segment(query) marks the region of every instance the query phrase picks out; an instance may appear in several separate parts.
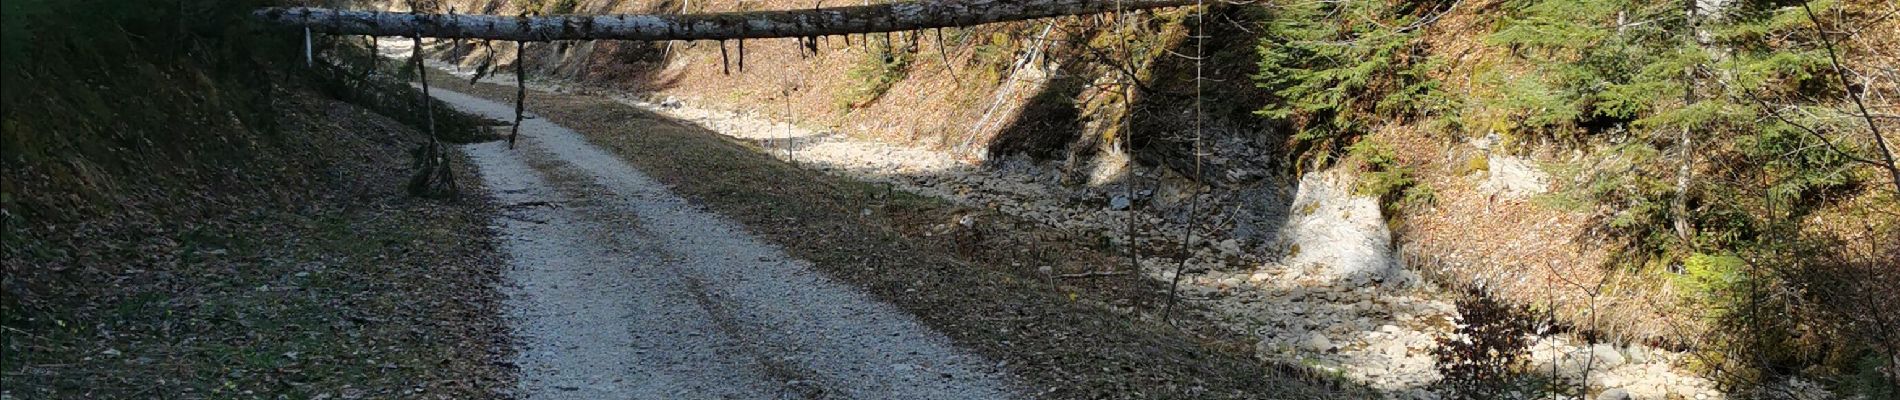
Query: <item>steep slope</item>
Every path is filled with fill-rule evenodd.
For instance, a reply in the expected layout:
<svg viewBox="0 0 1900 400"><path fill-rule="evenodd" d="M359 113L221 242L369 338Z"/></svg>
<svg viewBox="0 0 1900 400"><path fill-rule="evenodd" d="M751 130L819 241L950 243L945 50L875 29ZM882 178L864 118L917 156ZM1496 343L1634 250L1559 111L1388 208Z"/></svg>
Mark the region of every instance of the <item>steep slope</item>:
<svg viewBox="0 0 1900 400"><path fill-rule="evenodd" d="M252 30L242 19L257 2L106 2L8 1L4 13L4 110L0 116L0 298L0 398L242 398L280 395L296 397L464 398L496 396L508 379L506 335L496 316L498 261L486 223L493 209L479 199L444 201L411 198L402 189L414 166L410 151L428 141L421 129L403 122L425 120L416 93L397 83L303 68L294 34ZM445 113L438 128L467 127L470 122Z"/></svg>

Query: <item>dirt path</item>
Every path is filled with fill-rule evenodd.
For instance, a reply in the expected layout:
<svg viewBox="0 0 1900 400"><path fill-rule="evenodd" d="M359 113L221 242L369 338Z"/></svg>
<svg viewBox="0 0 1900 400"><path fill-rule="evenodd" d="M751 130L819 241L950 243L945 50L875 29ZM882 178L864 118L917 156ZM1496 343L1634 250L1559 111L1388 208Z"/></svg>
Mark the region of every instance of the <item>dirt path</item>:
<svg viewBox="0 0 1900 400"><path fill-rule="evenodd" d="M519 148L510 151L504 141L465 146L491 193L507 210L494 224L505 237L508 318L518 339L519 397L530 398L1019 398L996 364L957 348L904 313L810 269L809 265L750 235L737 224L686 202L632 167L569 130L540 119L525 121ZM439 89L435 95L466 112L503 119L513 116L511 106Z"/></svg>

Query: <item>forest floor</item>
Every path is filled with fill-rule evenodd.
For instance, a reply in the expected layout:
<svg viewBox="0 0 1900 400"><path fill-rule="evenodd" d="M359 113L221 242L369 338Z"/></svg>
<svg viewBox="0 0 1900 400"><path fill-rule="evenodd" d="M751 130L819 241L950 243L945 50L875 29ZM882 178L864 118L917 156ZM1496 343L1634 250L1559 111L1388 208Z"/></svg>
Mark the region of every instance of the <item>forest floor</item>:
<svg viewBox="0 0 1900 400"><path fill-rule="evenodd" d="M0 319L4 348L0 350L0 398L37 399L88 398L378 398L455 399L500 397L512 374L505 360L510 349L497 289L501 261L487 224L495 209L480 195L445 201L412 198L402 190L410 169L407 153L425 135L363 108L292 88L278 95L281 137L285 146L255 146L257 163L247 171L190 171L199 176L236 176L240 182L207 183L173 179L154 166L149 174L116 181L117 198L95 216L76 198L59 220L29 220L5 211L5 294ZM30 181L46 178L10 169L6 178ZM463 183L476 181L462 159ZM51 183L49 193L73 188ZM480 194L480 185L463 187Z"/></svg>

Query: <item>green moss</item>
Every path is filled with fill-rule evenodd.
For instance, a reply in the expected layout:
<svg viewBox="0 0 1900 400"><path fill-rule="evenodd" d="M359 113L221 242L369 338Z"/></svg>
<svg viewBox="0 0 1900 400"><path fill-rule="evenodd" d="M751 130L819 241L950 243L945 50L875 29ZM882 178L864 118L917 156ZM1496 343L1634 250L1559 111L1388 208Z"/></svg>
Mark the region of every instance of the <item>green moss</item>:
<svg viewBox="0 0 1900 400"><path fill-rule="evenodd" d="M1417 207L1431 205L1436 199L1436 192L1430 187L1419 182L1413 167L1401 164L1390 149L1373 140L1361 140L1349 147L1349 156L1360 162L1363 167L1354 191L1359 195L1378 198L1385 215L1390 218L1396 218L1400 207Z"/></svg>
<svg viewBox="0 0 1900 400"><path fill-rule="evenodd" d="M1486 155L1478 154L1466 159L1462 167L1457 173L1460 175L1468 175L1488 172L1489 168L1489 159Z"/></svg>

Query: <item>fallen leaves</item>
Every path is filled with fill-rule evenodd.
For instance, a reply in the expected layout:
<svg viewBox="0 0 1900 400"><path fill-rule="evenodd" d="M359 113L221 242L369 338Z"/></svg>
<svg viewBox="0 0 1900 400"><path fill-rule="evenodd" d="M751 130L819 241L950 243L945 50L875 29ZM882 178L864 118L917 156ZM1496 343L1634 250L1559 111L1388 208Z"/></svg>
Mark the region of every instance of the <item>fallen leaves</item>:
<svg viewBox="0 0 1900 400"><path fill-rule="evenodd" d="M7 261L0 327L5 337L0 373L6 374L6 394L25 398L272 397L281 394L318 398L410 397L441 398L492 397L509 383L509 366L499 362L510 351L494 288L500 265L486 224L493 207L476 199L455 204L411 200L398 193L406 160L398 143L421 136L389 120L337 102L296 94L285 100L283 128L290 142L250 155L271 169L178 172L189 180L160 176L127 180L117 209L98 213L76 208L58 219L7 222L3 250ZM215 176L240 178L205 182Z"/></svg>

